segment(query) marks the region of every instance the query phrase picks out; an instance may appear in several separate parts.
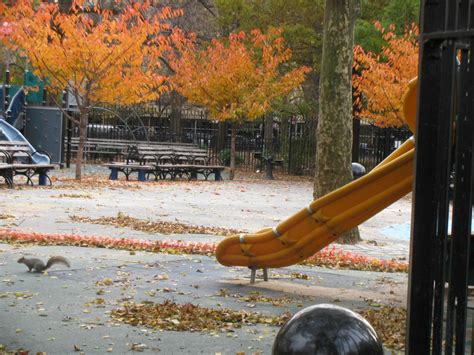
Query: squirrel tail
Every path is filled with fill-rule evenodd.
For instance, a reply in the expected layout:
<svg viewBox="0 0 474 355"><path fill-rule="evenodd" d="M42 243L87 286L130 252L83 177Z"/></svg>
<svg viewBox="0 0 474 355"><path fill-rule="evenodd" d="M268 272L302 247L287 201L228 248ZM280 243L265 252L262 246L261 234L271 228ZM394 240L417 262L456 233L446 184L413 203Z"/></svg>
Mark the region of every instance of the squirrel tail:
<svg viewBox="0 0 474 355"><path fill-rule="evenodd" d="M70 268L70 264L68 260L65 258L61 256L54 256L50 258L47 263L45 269L48 269L55 264L62 264Z"/></svg>

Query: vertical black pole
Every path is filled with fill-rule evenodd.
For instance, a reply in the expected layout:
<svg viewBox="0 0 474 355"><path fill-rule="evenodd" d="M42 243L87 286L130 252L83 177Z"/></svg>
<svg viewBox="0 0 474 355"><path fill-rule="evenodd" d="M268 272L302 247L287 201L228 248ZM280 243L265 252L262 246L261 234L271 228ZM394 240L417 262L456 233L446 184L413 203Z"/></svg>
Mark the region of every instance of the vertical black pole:
<svg viewBox="0 0 474 355"><path fill-rule="evenodd" d="M461 51L461 60L459 80L460 81L459 110L456 120L455 157L456 155L454 171L455 172L452 228L452 239L450 285L448 299L447 337L446 346L446 353L452 352L453 344L455 338L455 354L465 354L465 335L467 312L467 292L472 210L472 169L474 126L474 121L473 117L474 111L471 95L474 95L474 74L469 68L469 64L474 58L468 48L472 48L474 41L470 40L470 46ZM470 53L471 59L467 58Z"/></svg>
<svg viewBox="0 0 474 355"><path fill-rule="evenodd" d="M71 119L67 118L67 141L63 149L65 148L66 150L66 167L70 169L71 159L71 150L72 130L73 128ZM66 111L68 108L68 93L65 89L65 91L63 91L63 98L62 96L63 103L63 107Z"/></svg>
<svg viewBox="0 0 474 355"><path fill-rule="evenodd" d="M466 349L467 291L471 234L472 206L474 125L474 34L471 23L474 19L474 2L470 0L427 0L422 2L420 68L419 72L418 113L416 144L414 201L410 264L407 354L457 354L472 353L472 349ZM450 185L450 177L454 174L454 197L452 211L452 236L448 237L449 208L448 193ZM445 313L445 300L446 286L449 286ZM450 237L449 252L447 246ZM454 168L451 162L454 157ZM459 69L456 63L459 59Z"/></svg>
<svg viewBox="0 0 474 355"><path fill-rule="evenodd" d="M47 104L48 97L47 88L45 87L43 88L42 99L42 106L46 106Z"/></svg>
<svg viewBox="0 0 474 355"><path fill-rule="evenodd" d="M409 290L409 307L407 349L408 354L440 354L442 345L444 298L444 261L446 257L446 244L448 207L447 192L450 166L449 162L451 142L451 115L453 111L455 50L454 41L450 39L430 39L423 42L423 35L431 32L444 31L447 23L446 1L426 1L422 10L422 34L421 63L419 75L418 115L415 169L416 173L412 230Z"/></svg>
<svg viewBox="0 0 474 355"><path fill-rule="evenodd" d="M360 162L360 155L359 157L360 151L360 120L356 118L353 118L353 134L352 155L352 162Z"/></svg>
<svg viewBox="0 0 474 355"><path fill-rule="evenodd" d="M436 227L436 233L433 240L433 249L434 253L432 257L434 289L433 332L433 353L440 353L442 349L445 290L445 261L447 257L447 244L448 232L447 228L448 224L449 202L448 197L451 150L452 144L451 135L455 88L454 82L455 76L455 51L454 40L449 40L444 42L441 64L443 69L440 77L441 83L441 93L440 97L442 104L439 108L437 140L436 150L434 150L436 158L436 193L432 195L437 204L436 208L436 221L432 221ZM427 195L424 200L428 200Z"/></svg>
<svg viewBox="0 0 474 355"><path fill-rule="evenodd" d="M292 131L293 121L293 117L291 117L288 121L289 126L288 133L288 160L287 165L288 163L288 174L290 174L290 176L292 172L291 168L292 160ZM312 158L315 159L315 158L316 157Z"/></svg>
<svg viewBox="0 0 474 355"><path fill-rule="evenodd" d="M4 95L4 101L3 105L4 107L3 111L5 112L7 121L8 123L9 119L7 111L10 101L10 82L11 78L10 74L9 65L7 64L5 75Z"/></svg>

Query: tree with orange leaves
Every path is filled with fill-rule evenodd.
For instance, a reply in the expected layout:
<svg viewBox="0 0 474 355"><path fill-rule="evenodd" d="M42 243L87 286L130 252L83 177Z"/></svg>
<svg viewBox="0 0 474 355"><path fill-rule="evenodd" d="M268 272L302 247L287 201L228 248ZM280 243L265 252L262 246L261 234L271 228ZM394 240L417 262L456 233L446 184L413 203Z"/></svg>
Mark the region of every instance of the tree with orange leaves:
<svg viewBox="0 0 474 355"><path fill-rule="evenodd" d="M259 30L254 30L248 35L243 32L231 34L228 39L222 40L214 39L206 49L199 50L191 43L182 47L179 58L174 58L170 64L176 74L170 78L173 88L193 103L207 108L212 119L232 122L230 175L230 179L234 178L237 126L247 120L251 120L261 117L270 110L273 102L278 98L287 95L302 83L306 74L310 69L304 66L288 70L283 75L280 71L283 65L290 66L291 52L284 44L280 29L270 29L267 33L263 33Z"/></svg>
<svg viewBox="0 0 474 355"><path fill-rule="evenodd" d="M73 1L70 11L66 13L61 12L57 3L41 3L37 5L28 0L18 0L14 6L6 10L6 19L10 21L12 30L4 42L27 57L31 63L34 74L46 82L47 89L57 99L65 88L74 96L80 113L78 121L66 112L67 117L79 125L80 136L76 162L75 178L80 180L83 151L87 130L88 117L94 103L110 103L126 105L154 100L170 88L161 70L159 58L172 47L172 43L180 41L183 37L179 31L173 31L165 21L181 13L167 8L153 14L149 2L135 3L124 7L119 15L97 5L92 7L82 0Z"/></svg>
<svg viewBox="0 0 474 355"><path fill-rule="evenodd" d="M353 83L355 90L354 94L356 98L354 103L358 117L368 119L381 127L400 127L405 124L402 113L403 97L409 81L417 75L418 59L418 45L416 37L419 29L414 25L406 29L404 36L398 36L394 33L395 29L392 25L387 32L379 23L375 23L376 28L381 32L386 44L382 49L381 53L377 54L364 51L362 47L356 46L354 50L354 68Z"/></svg>

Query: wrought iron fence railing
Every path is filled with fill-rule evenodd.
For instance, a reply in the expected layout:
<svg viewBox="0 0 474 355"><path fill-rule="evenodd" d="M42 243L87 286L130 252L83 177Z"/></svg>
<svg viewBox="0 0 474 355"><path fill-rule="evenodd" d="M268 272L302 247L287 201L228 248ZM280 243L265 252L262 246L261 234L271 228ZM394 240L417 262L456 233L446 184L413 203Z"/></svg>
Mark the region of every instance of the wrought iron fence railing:
<svg viewBox="0 0 474 355"><path fill-rule="evenodd" d="M210 154L218 156L226 163L230 161L231 127L229 123L218 123L203 119L182 119L178 129L172 127L172 123L169 117L152 117L136 110L126 110L116 113L112 110L96 109L90 117L86 135L91 138L99 138L115 140L130 140L131 144L138 141L154 141L192 143L208 150ZM262 155L266 157L270 156L276 161L281 162L274 167L291 175L314 175L316 147L316 122L312 121L303 122L294 120L280 121L276 120L271 124L272 130L271 134L265 133L265 125L263 120L258 120L239 126L236 143L236 162L240 168L249 171L255 171L261 169ZM362 121L354 137L356 149L352 160L362 164L370 171L412 134L406 129L383 129ZM72 137L78 137L79 133L76 126L72 132ZM101 158L89 154L85 159L96 160Z"/></svg>

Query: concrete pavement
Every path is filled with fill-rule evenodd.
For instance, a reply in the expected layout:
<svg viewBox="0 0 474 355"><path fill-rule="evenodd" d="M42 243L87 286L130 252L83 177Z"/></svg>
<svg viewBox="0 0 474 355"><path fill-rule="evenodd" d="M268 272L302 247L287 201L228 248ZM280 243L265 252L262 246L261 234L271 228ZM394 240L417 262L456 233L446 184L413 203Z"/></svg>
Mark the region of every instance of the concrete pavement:
<svg viewBox="0 0 474 355"><path fill-rule="evenodd" d="M0 244L0 343L11 349L25 348L34 353L42 351L51 354L83 353L87 354L120 353L142 350L146 353L183 354L202 354L269 353L278 327L267 325L244 326L232 333L212 333L162 331L123 324L111 319L110 311L128 301L161 302L167 298L181 304L189 302L206 307L254 311L276 316L287 311L293 314L302 308L317 303L336 303L355 310L367 308L372 304L388 303L403 306L406 302L407 274L390 274L298 266L270 270L270 281L249 285L249 270L244 268L227 268L218 264L213 257L160 254L89 248L65 247L18 246ZM73 221L68 216L107 217L120 213L136 218L252 231L275 225L311 202L312 188L311 182L257 181L125 183L110 184L107 180L104 171L95 167L91 178L79 186L63 179L71 176L71 170L55 172L56 179L54 187L22 187L12 190L0 189L0 226L24 232L58 233L151 239L214 242L223 239L219 236L175 234L167 235L136 231L126 227L105 226ZM391 233L383 233L384 228L410 222L411 199L407 196L362 225L360 229L364 242L354 246L337 245L338 248L369 256L400 259L408 257L408 240L400 228L392 228ZM28 273L25 266L16 262L21 255L47 260L51 255L63 255L71 261L71 269L55 265L46 275ZM243 301L257 291L266 302ZM94 304L96 298L103 298L104 304ZM107 287L100 281L113 280Z"/></svg>

